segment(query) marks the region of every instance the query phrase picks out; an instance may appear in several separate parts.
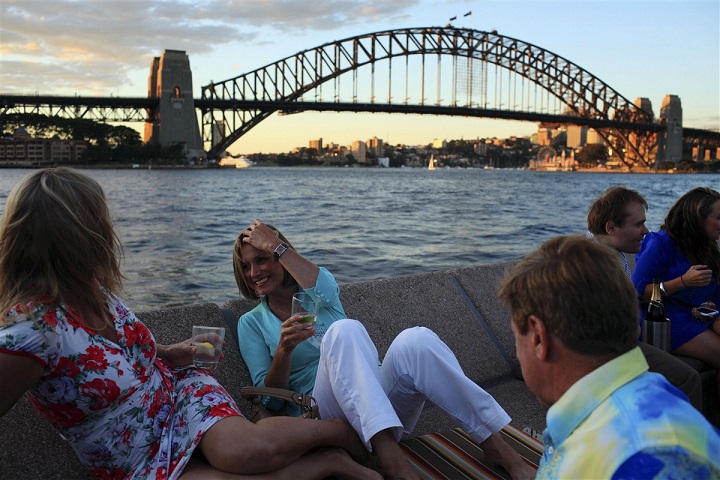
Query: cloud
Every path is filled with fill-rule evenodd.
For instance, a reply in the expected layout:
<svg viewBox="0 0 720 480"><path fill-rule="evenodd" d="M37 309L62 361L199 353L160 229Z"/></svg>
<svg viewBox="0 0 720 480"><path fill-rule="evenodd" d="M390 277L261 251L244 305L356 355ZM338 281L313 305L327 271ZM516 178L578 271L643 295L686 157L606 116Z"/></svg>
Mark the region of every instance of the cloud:
<svg viewBox="0 0 720 480"><path fill-rule="evenodd" d="M716 116L693 117L683 119L683 125L687 127L703 129L709 130L720 131L720 115L714 115Z"/></svg>
<svg viewBox="0 0 720 480"><path fill-rule="evenodd" d="M203 1L125 0L3 0L0 10L3 19L0 25L0 82L5 93L26 93L30 90L39 90L43 93L58 93L59 89L70 91L81 89L84 94L104 94L130 82L129 73L147 70L152 59L167 48L187 51L190 55L211 54L226 45L238 42L250 44L268 36L279 42L282 32L310 32L390 18L401 18L406 10L416 4L418 0L399 0L391 2L340 0L309 2L297 0L207 0Z"/></svg>

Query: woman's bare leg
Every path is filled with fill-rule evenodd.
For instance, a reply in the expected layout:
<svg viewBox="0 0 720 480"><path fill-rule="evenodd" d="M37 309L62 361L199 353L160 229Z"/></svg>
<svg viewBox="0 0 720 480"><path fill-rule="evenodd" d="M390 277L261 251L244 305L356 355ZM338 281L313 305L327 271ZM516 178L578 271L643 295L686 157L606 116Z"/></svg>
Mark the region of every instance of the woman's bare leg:
<svg viewBox="0 0 720 480"><path fill-rule="evenodd" d="M184 480L233 480L246 479L259 480L283 478L299 478L311 480L320 480L331 476L341 480L382 480L382 475L355 462L344 450L337 448L323 448L301 457L293 463L276 471L251 475L244 475L228 473L216 469L203 460L195 458L190 461L180 477Z"/></svg>
<svg viewBox="0 0 720 480"><path fill-rule="evenodd" d="M716 319L712 326L681 346L674 350L673 353L695 358L703 361L718 370L718 374L716 383L719 399L720 397L720 319Z"/></svg>
<svg viewBox="0 0 720 480"><path fill-rule="evenodd" d="M232 473L252 474L272 472L292 464L309 451L318 447L338 447L347 451L353 459L365 464L371 457L354 430L347 422L340 420L311 420L300 418L279 416L264 419L255 424L242 417L231 417L223 419L214 425L204 434L199 447L210 465L219 470Z"/></svg>

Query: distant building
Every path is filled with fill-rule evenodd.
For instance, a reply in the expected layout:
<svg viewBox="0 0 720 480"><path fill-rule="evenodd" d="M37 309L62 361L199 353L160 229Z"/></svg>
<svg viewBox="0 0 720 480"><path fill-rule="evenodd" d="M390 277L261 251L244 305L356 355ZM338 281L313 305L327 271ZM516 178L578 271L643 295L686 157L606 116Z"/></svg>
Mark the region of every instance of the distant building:
<svg viewBox="0 0 720 480"><path fill-rule="evenodd" d="M567 128L567 144L566 144L568 148L579 148L584 147L587 143L587 135L588 129L585 127L574 125L569 125Z"/></svg>
<svg viewBox="0 0 720 480"><path fill-rule="evenodd" d="M82 160L82 154L87 148L87 143L82 140L62 140L57 137L49 139L31 137L24 128L19 128L14 132L13 137L0 139L0 162L19 165L36 166L48 164L76 163Z"/></svg>
<svg viewBox="0 0 720 480"><path fill-rule="evenodd" d="M482 156L487 156L488 152L488 147L487 143L483 142L479 142L474 145L474 151L477 155Z"/></svg>
<svg viewBox="0 0 720 480"><path fill-rule="evenodd" d="M366 143L367 152L371 152L377 157L384 155L384 144L382 139L378 139L377 137L372 137L374 138L368 140Z"/></svg>
<svg viewBox="0 0 720 480"><path fill-rule="evenodd" d="M309 143L309 148L315 149L319 153L323 151L323 140L324 139L320 138L316 140L310 140Z"/></svg>
<svg viewBox="0 0 720 480"><path fill-rule="evenodd" d="M552 144L552 129L546 128L539 128L537 135L537 144L543 146L548 146Z"/></svg>
<svg viewBox="0 0 720 480"><path fill-rule="evenodd" d="M366 143L362 141L358 140L353 142L350 150L355 160L359 163L367 163L366 147Z"/></svg>
<svg viewBox="0 0 720 480"><path fill-rule="evenodd" d="M590 129L587 133L587 144L597 144L604 145L605 143L604 139L602 138L596 130L592 129Z"/></svg>
<svg viewBox="0 0 720 480"><path fill-rule="evenodd" d="M436 149L443 149L447 147L447 141L444 139L442 140L435 138L432 143L432 147Z"/></svg>

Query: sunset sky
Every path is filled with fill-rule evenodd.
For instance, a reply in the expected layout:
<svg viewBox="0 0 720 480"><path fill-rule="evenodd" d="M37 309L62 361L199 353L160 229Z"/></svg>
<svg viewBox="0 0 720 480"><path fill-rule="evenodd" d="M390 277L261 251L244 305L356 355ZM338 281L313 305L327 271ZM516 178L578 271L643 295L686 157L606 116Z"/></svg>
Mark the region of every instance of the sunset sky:
<svg viewBox="0 0 720 480"><path fill-rule="evenodd" d="M663 96L673 93L681 98L685 126L720 130L720 1L714 0L586 0L563 1L529 0L456 1L408 0L362 1L348 0L204 0L182 1L138 0L0 0L0 92L70 95L146 96L150 61L167 49L184 50L189 54L196 98L204 85L225 80L321 44L357 35L395 28L442 26L455 16L454 26L497 32L541 47L580 65L629 99L648 97L657 116ZM376 136L390 143L427 144L435 138L451 139L532 134L538 127L531 123L450 117L373 114L341 114L330 112L275 116L261 123L230 148L232 153L285 152L319 137L342 145Z"/></svg>

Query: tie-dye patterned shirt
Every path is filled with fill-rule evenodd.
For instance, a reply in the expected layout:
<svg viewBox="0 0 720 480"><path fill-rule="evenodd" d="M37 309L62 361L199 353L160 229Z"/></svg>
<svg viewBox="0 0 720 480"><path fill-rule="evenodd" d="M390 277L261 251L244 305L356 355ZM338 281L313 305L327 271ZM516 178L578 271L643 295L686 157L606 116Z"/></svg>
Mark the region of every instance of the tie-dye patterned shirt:
<svg viewBox="0 0 720 480"><path fill-rule="evenodd" d="M544 450L537 479L579 478L632 479L669 478L720 479L720 433L687 400L683 394L658 374L648 372L648 366L640 349L636 347L602 366L576 382L547 412L547 427L543 434Z"/></svg>

